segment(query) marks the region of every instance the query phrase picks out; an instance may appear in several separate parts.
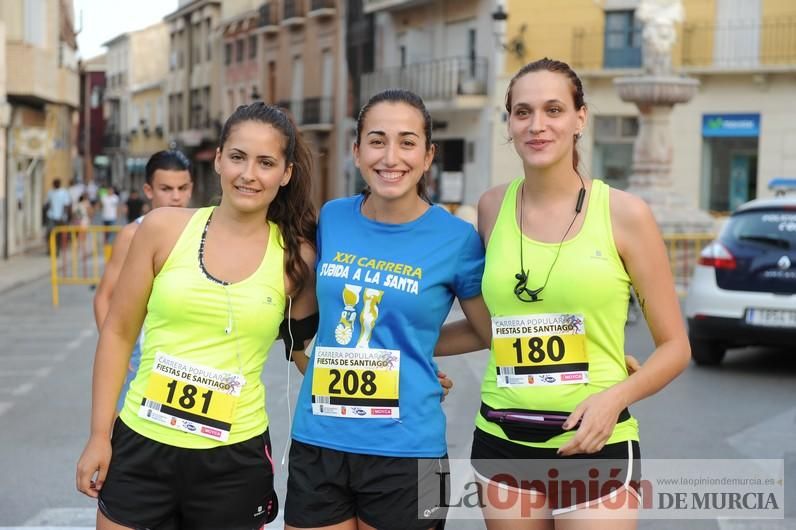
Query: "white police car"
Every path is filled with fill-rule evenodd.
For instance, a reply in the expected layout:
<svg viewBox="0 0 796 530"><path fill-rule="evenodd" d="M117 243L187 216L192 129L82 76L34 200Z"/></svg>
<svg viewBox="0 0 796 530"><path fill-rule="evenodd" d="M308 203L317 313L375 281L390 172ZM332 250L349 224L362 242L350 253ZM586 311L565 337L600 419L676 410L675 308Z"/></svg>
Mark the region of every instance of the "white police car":
<svg viewBox="0 0 796 530"><path fill-rule="evenodd" d="M792 347L796 342L796 196L784 196L779 198L754 200L740 206L730 217L717 238L704 248L691 280L685 303L685 309L693 360L700 365L713 365L721 363L728 348L757 345Z"/></svg>

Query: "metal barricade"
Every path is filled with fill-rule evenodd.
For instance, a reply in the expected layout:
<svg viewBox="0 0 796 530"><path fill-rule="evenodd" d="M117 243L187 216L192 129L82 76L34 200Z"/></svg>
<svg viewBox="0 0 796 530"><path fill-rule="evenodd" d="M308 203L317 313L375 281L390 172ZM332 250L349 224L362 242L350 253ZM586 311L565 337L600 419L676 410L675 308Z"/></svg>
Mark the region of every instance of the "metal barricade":
<svg viewBox="0 0 796 530"><path fill-rule="evenodd" d="M691 277L695 266L699 258L702 249L716 237L714 234L706 233L696 233L692 234L673 234L664 236L664 241L666 245L671 269L678 295L683 296L686 294Z"/></svg>
<svg viewBox="0 0 796 530"><path fill-rule="evenodd" d="M100 281L105 264L110 258L112 242L115 234L123 227L119 225L109 226L100 226L96 225L86 226L65 225L54 227L49 238L49 248L51 264L52 303L55 308L59 305L59 285L97 285Z"/></svg>

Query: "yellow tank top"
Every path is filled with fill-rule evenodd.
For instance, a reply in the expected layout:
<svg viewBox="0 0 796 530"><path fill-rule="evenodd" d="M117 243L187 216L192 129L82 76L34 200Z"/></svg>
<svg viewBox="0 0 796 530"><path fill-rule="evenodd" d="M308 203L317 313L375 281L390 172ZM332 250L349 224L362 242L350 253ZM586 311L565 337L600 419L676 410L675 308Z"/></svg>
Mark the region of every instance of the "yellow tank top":
<svg viewBox="0 0 796 530"><path fill-rule="evenodd" d="M209 275L200 264L200 242L214 207L197 209L191 218L154 281L147 308L141 363L127 395L120 417L131 429L152 440L179 447L201 449L236 443L261 434L268 426L261 372L285 311L284 265L281 233L276 224L270 222L270 234L264 258L255 273L240 282L225 285Z"/></svg>
<svg viewBox="0 0 796 530"><path fill-rule="evenodd" d="M585 398L620 382L627 377L624 356L624 333L629 297L630 280L614 244L609 207L609 187L599 180L593 180L584 222L580 232L563 244L540 301L529 303L518 300L513 291L520 268L519 244L522 239L525 268L530 270L527 286L532 289L541 287L558 250L558 243L542 243L521 235L516 219L517 194L523 179L519 178L508 186L487 246L482 292L494 323L502 322L502 332L516 338L502 338L494 333L490 359L482 384L482 401L491 408L570 412ZM617 425L608 443L638 439L638 422L633 417ZM558 448L575 435L572 431L554 437L543 443L517 442L533 447ZM501 427L477 414L475 426L486 432L508 440ZM561 359L562 351L568 351L571 372L561 375L565 367L557 366L553 359ZM511 384L497 384L511 379ZM501 373L518 374L504 377Z"/></svg>

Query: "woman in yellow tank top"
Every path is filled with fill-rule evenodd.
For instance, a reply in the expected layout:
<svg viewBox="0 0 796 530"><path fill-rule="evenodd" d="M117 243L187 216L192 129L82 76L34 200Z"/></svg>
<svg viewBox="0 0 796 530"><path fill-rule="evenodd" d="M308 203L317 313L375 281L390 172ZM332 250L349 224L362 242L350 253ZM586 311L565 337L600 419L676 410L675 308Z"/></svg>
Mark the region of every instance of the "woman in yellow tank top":
<svg viewBox="0 0 796 530"><path fill-rule="evenodd" d="M258 102L238 108L224 125L214 161L223 194L219 206L198 209L162 208L148 214L135 235L99 339L94 366L91 435L77 466L77 488L98 501L97 528L153 528L257 529L277 515L266 411L260 373L287 309L297 320L317 312L314 293L315 213L310 200L310 155L292 120L280 109ZM115 407L133 345L145 318L146 332L140 364L121 413L114 425Z"/></svg>
<svg viewBox="0 0 796 530"><path fill-rule="evenodd" d="M629 414L628 406L662 389L688 365L690 351L663 241L649 207L641 199L580 175L577 145L588 120L581 81L566 63L545 58L524 66L511 80L506 97L509 137L523 164L524 177L485 192L478 204L479 232L486 246L486 264L481 290L492 321L491 357L482 384L482 403L476 422L471 461L481 488L482 508L489 530L632 529L637 525L639 465L638 422ZM636 292L657 347L642 366L628 377L624 355L624 330L631 284ZM446 328L437 347L438 355L454 354L479 348L477 336L464 320ZM592 479L599 486L573 495L561 489L564 480L584 486ZM610 473L618 467L620 476Z"/></svg>

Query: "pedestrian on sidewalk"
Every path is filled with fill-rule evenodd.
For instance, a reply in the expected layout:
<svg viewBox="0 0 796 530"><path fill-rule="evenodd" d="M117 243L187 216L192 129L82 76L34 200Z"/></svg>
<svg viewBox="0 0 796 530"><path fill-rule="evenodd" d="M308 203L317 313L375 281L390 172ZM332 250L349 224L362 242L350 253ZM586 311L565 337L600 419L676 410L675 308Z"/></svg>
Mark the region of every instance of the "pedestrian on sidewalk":
<svg viewBox="0 0 796 530"><path fill-rule="evenodd" d="M84 191L74 203L73 216L72 222L78 229L78 238L79 248L84 259L88 250L86 239L88 226L91 224L91 218L93 214L93 209L86 193Z"/></svg>
<svg viewBox="0 0 796 530"><path fill-rule="evenodd" d="M103 226L113 226L117 224L118 220L118 208L120 201L116 188L112 186L110 186L105 193L101 195L100 201L101 205L101 215ZM111 232L105 232L105 242L108 243L112 241Z"/></svg>
<svg viewBox="0 0 796 530"><path fill-rule="evenodd" d="M214 162L223 194L219 206L196 209L161 208L146 215L134 238L122 270L99 339L94 366L91 435L77 466L77 489L98 501L97 529L136 528L257 529L277 516L268 417L264 405L265 392L260 375L269 350L285 317L301 320L317 312L314 295L315 215L311 200L311 156L293 121L279 108L257 102L238 108L223 126ZM146 330L141 362L117 420L115 405L123 384L130 354L143 323Z"/></svg>
<svg viewBox="0 0 796 530"><path fill-rule="evenodd" d="M71 181L69 189L68 189L72 203L76 205L79 200L81 195L86 191L86 187L79 179L75 177Z"/></svg>
<svg viewBox="0 0 796 530"><path fill-rule="evenodd" d="M57 226L63 226L69 223L71 212L71 200L69 192L63 187L60 178L53 179L53 188L48 192L45 206L47 223L45 241L48 255L50 251L50 236L53 230ZM56 242L56 250L58 247L59 242Z"/></svg>

